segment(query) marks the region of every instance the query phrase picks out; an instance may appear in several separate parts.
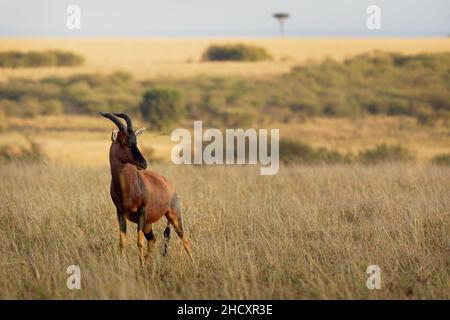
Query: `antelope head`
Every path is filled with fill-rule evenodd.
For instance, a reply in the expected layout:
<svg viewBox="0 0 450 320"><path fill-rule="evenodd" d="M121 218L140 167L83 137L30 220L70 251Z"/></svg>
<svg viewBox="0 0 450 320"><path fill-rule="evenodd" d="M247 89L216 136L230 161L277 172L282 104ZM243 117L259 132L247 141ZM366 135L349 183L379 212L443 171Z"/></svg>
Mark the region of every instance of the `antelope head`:
<svg viewBox="0 0 450 320"><path fill-rule="evenodd" d="M141 135L145 130L145 127L134 131L131 119L125 113L113 113L115 114L101 112L100 114L104 117L109 119L117 126L118 130L114 129L111 136L112 143L111 148L111 156L115 158L116 161L119 161L124 164L129 163L135 165L140 170L145 170L147 167L147 162L138 148L137 143L137 137ZM126 127L118 118L124 119L127 125Z"/></svg>

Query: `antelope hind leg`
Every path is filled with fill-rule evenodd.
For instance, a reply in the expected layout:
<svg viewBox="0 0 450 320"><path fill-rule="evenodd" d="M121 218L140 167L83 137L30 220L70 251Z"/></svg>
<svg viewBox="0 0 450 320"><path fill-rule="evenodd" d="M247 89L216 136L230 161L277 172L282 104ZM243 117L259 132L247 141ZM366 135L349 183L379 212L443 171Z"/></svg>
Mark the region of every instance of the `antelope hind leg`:
<svg viewBox="0 0 450 320"><path fill-rule="evenodd" d="M167 217L170 222L173 226L175 231L181 240L182 240L184 248L187 253L192 261L193 261L193 256L190 247L189 241L187 237L184 233L183 228L181 216L179 210L180 209L173 208L168 212Z"/></svg>

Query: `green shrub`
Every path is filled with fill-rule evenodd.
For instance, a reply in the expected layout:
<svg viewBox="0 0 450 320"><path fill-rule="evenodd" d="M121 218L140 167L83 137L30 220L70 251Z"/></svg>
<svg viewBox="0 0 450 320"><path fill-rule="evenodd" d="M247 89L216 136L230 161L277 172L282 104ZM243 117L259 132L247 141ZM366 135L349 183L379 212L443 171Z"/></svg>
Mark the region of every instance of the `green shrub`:
<svg viewBox="0 0 450 320"><path fill-rule="evenodd" d="M363 163L368 164L374 164L386 162L395 162L410 161L415 159L414 155L407 149L399 145L390 145L382 144L370 149L368 149L359 153L358 156L358 160Z"/></svg>
<svg viewBox="0 0 450 320"><path fill-rule="evenodd" d="M80 55L71 52L65 51L51 51L46 54L54 54L56 58L56 66L78 66L83 64L84 62L84 58Z"/></svg>
<svg viewBox="0 0 450 320"><path fill-rule="evenodd" d="M411 113L410 102L406 98L404 99L392 99L392 100L389 105L387 112L388 115L410 115Z"/></svg>
<svg viewBox="0 0 450 320"><path fill-rule="evenodd" d="M133 79L131 74L124 72L119 71L111 74L108 78L112 84L118 85L129 84Z"/></svg>
<svg viewBox="0 0 450 320"><path fill-rule="evenodd" d="M203 54L202 60L207 61L255 61L266 60L271 59L271 57L264 48L252 45L238 44L227 44L225 45L213 45L208 48Z"/></svg>
<svg viewBox="0 0 450 320"><path fill-rule="evenodd" d="M299 97L299 99L289 104L291 111L302 114L308 116L320 115L323 112L321 103L320 103L319 99L315 98L307 98Z"/></svg>
<svg viewBox="0 0 450 320"><path fill-rule="evenodd" d="M63 110L63 106L60 100L54 99L47 99L49 100L44 100L42 103L41 110L43 115L57 115L62 114Z"/></svg>
<svg viewBox="0 0 450 320"><path fill-rule="evenodd" d="M21 97L18 104L20 109L21 109L21 114L25 117L33 117L37 116L40 112L40 105L39 101L36 97L30 96L25 96Z"/></svg>
<svg viewBox="0 0 450 320"><path fill-rule="evenodd" d="M83 57L75 53L64 51L49 50L45 51L31 51L27 52L11 51L0 52L0 67L10 68L27 67L36 67L59 66L76 66L81 65L84 61Z"/></svg>
<svg viewBox="0 0 450 320"><path fill-rule="evenodd" d="M50 52L40 52L33 51L26 53L22 56L19 67L30 67L51 66L56 66L57 64L57 60L56 55Z"/></svg>
<svg viewBox="0 0 450 320"><path fill-rule="evenodd" d="M281 139L279 143L280 160L286 164L297 163L311 164L324 163L340 163L349 162L350 160L336 151L332 151L324 148L315 149L307 144L288 139Z"/></svg>
<svg viewBox="0 0 450 320"><path fill-rule="evenodd" d="M440 165L450 166L450 153L446 153L448 154L440 154L433 157L431 161L433 164Z"/></svg>
<svg viewBox="0 0 450 320"><path fill-rule="evenodd" d="M16 51L8 51L6 52L0 52L0 67L13 68L20 66L22 58L23 58L23 53Z"/></svg>
<svg viewBox="0 0 450 320"><path fill-rule="evenodd" d="M0 132L6 130L8 125L6 115L4 111L0 105Z"/></svg>
<svg viewBox="0 0 450 320"><path fill-rule="evenodd" d="M8 99L2 99L4 100L0 100L0 109L5 115L6 116L23 116L20 114L18 114L18 107L15 101Z"/></svg>
<svg viewBox="0 0 450 320"><path fill-rule="evenodd" d="M72 83L65 87L65 95L68 100L72 101L73 104L80 106L82 106L83 102L88 98L91 93L92 92L91 87L88 82L81 80Z"/></svg>
<svg viewBox="0 0 450 320"><path fill-rule="evenodd" d="M431 107L427 108L426 107L424 108L419 108L415 111L415 115L418 122L419 123L423 125L434 125L438 118L438 116L433 110Z"/></svg>
<svg viewBox="0 0 450 320"><path fill-rule="evenodd" d="M181 96L179 92L173 88L161 87L148 89L144 94L139 109L144 120L148 121L153 128L161 129L166 126L170 125L178 119L182 110L181 107Z"/></svg>

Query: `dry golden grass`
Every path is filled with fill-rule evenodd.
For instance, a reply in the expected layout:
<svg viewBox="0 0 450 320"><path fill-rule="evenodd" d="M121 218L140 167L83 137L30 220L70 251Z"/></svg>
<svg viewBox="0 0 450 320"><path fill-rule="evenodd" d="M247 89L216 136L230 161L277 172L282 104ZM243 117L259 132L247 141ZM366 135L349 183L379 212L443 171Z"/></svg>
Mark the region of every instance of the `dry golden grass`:
<svg viewBox="0 0 450 320"><path fill-rule="evenodd" d="M304 63L309 60L320 61L327 57L338 60L358 54L378 50L385 50L410 54L424 52L450 52L450 41L445 38L284 38L233 38L225 39L203 38L77 38L70 39L63 38L0 38L0 51L9 50L43 50L48 49L69 50L81 54L86 57L86 64L80 67L52 68L41 68L3 69L0 75L0 81L13 77L24 77L32 79L42 78L49 75L66 76L82 73L111 73L117 71L127 71L139 79L146 79L162 77L191 77L197 75L232 75L255 76L273 75L288 72L292 66ZM243 42L264 47L274 57L273 61L253 63L237 63L233 62L211 63L199 62L203 52L210 44Z"/></svg>
<svg viewBox="0 0 450 320"><path fill-rule="evenodd" d="M0 240L1 245L0 298L40 298L99 299L120 298L152 299L167 298L190 299L244 298L321 299L389 298L400 299L450 299L449 275L450 169L430 166L392 165L366 167L358 166L316 166L282 167L276 176L259 176L255 166L202 167L159 165L153 169L165 175L175 183L181 198L185 221L196 261L191 265L182 249L181 241L173 236L167 257L161 257L164 222L160 221L156 226L157 242L151 260L143 270L139 266L135 230L129 222L128 249L125 259L121 257L118 248L118 230L115 211L108 194L110 175L108 167L65 167L41 164L11 164L0 167ZM381 290L367 290L366 285L366 267L373 264L381 266ZM74 264L81 267L81 290L68 290L66 268Z"/></svg>

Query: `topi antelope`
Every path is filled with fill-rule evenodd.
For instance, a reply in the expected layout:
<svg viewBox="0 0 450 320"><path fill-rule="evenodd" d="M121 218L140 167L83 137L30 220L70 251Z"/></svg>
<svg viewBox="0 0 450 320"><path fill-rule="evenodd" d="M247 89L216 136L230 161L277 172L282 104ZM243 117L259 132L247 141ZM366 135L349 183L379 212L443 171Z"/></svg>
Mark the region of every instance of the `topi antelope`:
<svg viewBox="0 0 450 320"><path fill-rule="evenodd" d="M165 241L163 255L166 255L168 243L170 236L170 225L172 224L174 229L183 242L184 248L192 260L192 255L187 238L183 231L183 226L179 202L174 187L163 176L151 171L145 171L147 163L137 146L137 138L146 129L142 128L134 132L131 119L125 114L114 114L101 112L102 116L109 119L117 126L119 130L113 130L111 138L112 142L109 153L110 166L112 178L110 192L113 203L116 207L120 231L120 249L123 256L126 244L126 219L137 224L137 245L139 249L140 264L144 264L144 259L149 257L153 246L156 240L151 225L163 216L167 217L167 226L164 232ZM144 237L146 238L148 247L146 256L144 258ZM124 119L127 127L120 121L117 117Z"/></svg>

